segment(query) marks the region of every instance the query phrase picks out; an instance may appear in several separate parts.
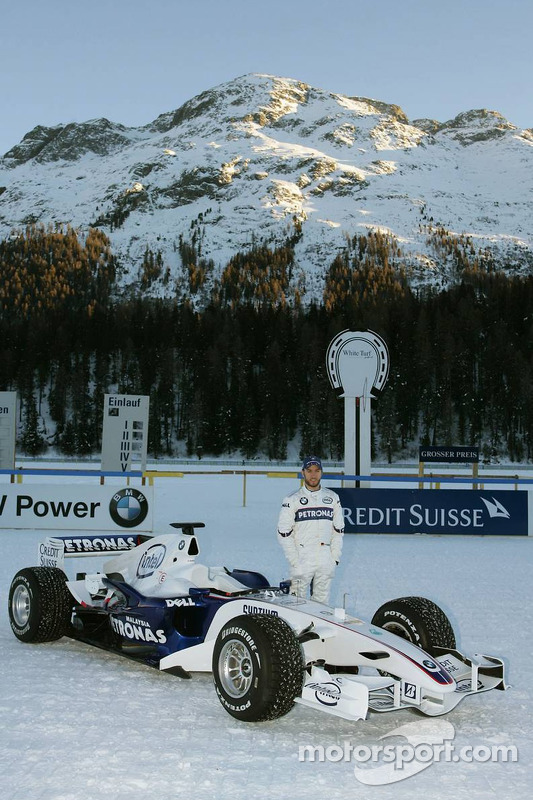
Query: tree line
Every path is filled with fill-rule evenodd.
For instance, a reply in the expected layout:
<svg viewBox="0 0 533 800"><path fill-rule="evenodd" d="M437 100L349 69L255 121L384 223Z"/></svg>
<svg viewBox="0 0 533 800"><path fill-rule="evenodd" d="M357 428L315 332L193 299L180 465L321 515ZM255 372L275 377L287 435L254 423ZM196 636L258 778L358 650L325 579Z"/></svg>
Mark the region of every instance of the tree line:
<svg viewBox="0 0 533 800"><path fill-rule="evenodd" d="M236 254L208 293L205 280L212 267L195 261L195 248L183 246L183 278L170 299L151 298L140 292L120 296L116 289L117 265L105 235L96 229L83 236L71 230L31 228L0 243L0 390L17 390L20 400L18 452L35 455L53 450L72 457L100 453L104 393L113 392L150 395L149 455L155 457L227 455L284 460L291 442L298 442L300 453L313 451L335 461L343 458L343 403L329 384L325 361L328 344L339 331L373 329L389 344L391 372L387 386L373 405L373 457L382 460L417 457L418 445L476 444L486 459L532 460L533 456L533 277L509 277L504 270L476 261L459 264L455 284L446 290L412 290L397 249L385 236L355 237L325 270L323 302L304 303L301 281L295 274L290 241L273 251L262 245L247 253ZM145 254L142 274L147 282L150 272L169 275L157 254ZM204 305L194 304L194 287L203 295Z"/></svg>

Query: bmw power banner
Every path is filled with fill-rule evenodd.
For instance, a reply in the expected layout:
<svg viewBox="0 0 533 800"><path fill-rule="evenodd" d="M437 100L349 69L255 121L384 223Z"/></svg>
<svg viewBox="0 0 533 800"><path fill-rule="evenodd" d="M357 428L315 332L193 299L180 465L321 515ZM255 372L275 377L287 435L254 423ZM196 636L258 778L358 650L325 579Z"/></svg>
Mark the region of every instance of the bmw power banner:
<svg viewBox="0 0 533 800"><path fill-rule="evenodd" d="M335 489L340 497L345 517L345 531L349 533L413 533L499 535L528 535L528 491L435 490L381 489Z"/></svg>
<svg viewBox="0 0 533 800"><path fill-rule="evenodd" d="M89 486L85 485L53 486L42 485L6 486L0 489L0 528L17 529L64 530L151 531L153 527L153 487L144 487L140 490L129 486L115 486L107 485Z"/></svg>

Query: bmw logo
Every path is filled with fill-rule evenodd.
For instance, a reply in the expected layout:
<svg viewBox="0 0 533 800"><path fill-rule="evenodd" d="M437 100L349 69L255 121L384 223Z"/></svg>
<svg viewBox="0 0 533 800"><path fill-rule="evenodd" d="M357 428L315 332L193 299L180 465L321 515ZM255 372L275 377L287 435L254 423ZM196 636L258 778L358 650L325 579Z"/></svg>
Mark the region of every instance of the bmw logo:
<svg viewBox="0 0 533 800"><path fill-rule="evenodd" d="M109 507L110 515L114 523L122 527L131 528L138 526L145 520L148 512L148 502L145 495L141 492L131 488L127 488L119 491L113 495Z"/></svg>

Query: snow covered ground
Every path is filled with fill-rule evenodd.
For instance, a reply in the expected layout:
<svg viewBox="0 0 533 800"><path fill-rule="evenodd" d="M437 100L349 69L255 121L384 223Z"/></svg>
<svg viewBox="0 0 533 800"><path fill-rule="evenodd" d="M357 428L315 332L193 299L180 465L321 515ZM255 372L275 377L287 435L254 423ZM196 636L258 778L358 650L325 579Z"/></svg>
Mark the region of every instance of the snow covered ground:
<svg viewBox="0 0 533 800"><path fill-rule="evenodd" d="M366 618L385 600L412 594L430 597L446 611L456 630L459 650L504 656L508 669L509 692L492 692L466 699L446 717L432 720L409 711L371 716L366 722L352 723L296 705L283 719L264 723L242 723L229 716L217 701L210 674L197 674L188 682L66 639L43 645L22 645L10 631L6 608L10 580L17 570L36 563L36 546L41 534L36 531L0 531L0 642L3 666L0 687L0 753L2 797L6 800L133 800L148 797L167 800L184 797L274 800L316 797L345 798L467 798L530 799L533 780L533 737L531 671L533 652L530 611L533 599L532 538L477 537L414 535L346 535L342 562L336 576L332 601L339 606L348 591L347 607ZM204 563L260 570L275 584L288 573L275 534L280 498L298 483L288 478L248 477L245 508L240 475L196 475L155 480L155 527L163 533L172 520L203 520L207 528L199 533ZM338 757L352 747L361 755L382 743L406 743L395 730L406 725L424 743L432 733L444 731L455 747L455 761L430 759L422 772L398 781L398 771L390 773L394 782L372 787L359 770L383 770L383 765ZM517 761L486 760L494 744L516 748ZM322 746L330 760L300 760L300 746ZM476 753L476 760L468 762L465 753Z"/></svg>

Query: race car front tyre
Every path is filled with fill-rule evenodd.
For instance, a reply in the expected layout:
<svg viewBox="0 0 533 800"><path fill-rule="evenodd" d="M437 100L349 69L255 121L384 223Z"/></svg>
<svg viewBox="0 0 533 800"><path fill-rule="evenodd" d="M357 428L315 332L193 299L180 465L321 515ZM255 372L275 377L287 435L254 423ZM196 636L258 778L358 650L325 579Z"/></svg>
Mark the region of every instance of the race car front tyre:
<svg viewBox="0 0 533 800"><path fill-rule="evenodd" d="M66 585L66 575L61 569L53 567L31 567L20 570L15 576L11 584L9 595L9 617L12 631L19 640L28 643L39 643L57 640L68 631L72 599Z"/></svg>
<svg viewBox="0 0 533 800"><path fill-rule="evenodd" d="M257 721L270 720L283 716L291 710L296 697L301 694L304 674L304 666L301 647L289 625L278 617L266 615L242 615L227 623L218 635L213 652L213 674L215 686L220 702L230 715L244 721Z"/></svg>
<svg viewBox="0 0 533 800"><path fill-rule="evenodd" d="M442 647L456 649L456 640L452 626L446 614L432 601L422 597L413 596L400 598L386 602L375 613L372 619L372 624L390 631L401 637L410 641L424 650L431 653L432 647Z"/></svg>

